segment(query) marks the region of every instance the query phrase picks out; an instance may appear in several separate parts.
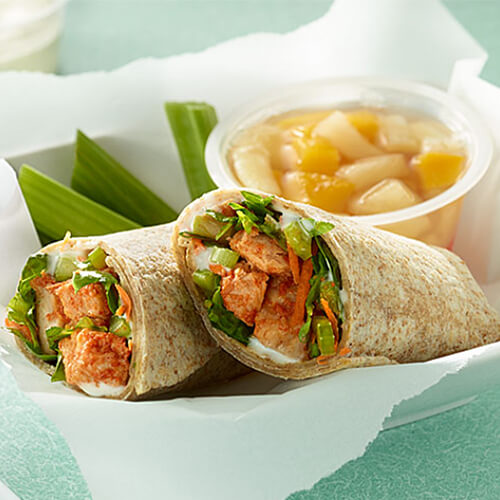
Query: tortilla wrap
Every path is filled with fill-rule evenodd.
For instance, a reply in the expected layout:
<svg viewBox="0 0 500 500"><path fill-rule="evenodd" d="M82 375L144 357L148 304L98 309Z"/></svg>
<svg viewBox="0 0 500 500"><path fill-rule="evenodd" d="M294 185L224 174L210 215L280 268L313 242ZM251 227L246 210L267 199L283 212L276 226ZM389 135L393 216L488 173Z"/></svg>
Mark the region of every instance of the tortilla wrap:
<svg viewBox="0 0 500 500"><path fill-rule="evenodd" d="M278 210L292 211L300 216L333 223L335 227L322 237L338 261L342 279L345 315L339 351L345 347L351 350L346 356L334 355L319 363L314 359L301 362L280 363L263 356L212 326L203 303L204 297L194 283L186 262L187 240L178 234L191 227L194 216L202 214L208 209L216 209L229 201L240 203L242 199L239 189L214 191L193 202L180 215L174 234L174 252L185 283L209 332L222 348L247 366L265 373L287 379L305 379L347 368L424 361L500 340L500 316L488 303L486 297L462 260L452 252L354 222L350 218L336 216L313 207L275 197L272 206Z"/></svg>
<svg viewBox="0 0 500 500"><path fill-rule="evenodd" d="M219 349L208 333L197 313L182 281L171 251L171 239L173 223L103 236L86 238L73 238L65 242L56 242L42 249L44 253L56 250L64 244L66 250L75 245L90 249L100 246L108 255L106 262L117 273L122 287L128 292L133 304L131 320L133 345L128 382L125 389L115 399L135 400L156 398L168 394L174 395L219 381L228 380L249 370ZM29 359L42 370L52 376L55 367L42 361L29 352L24 343L16 337L17 344ZM79 390L75 385L70 387Z"/></svg>

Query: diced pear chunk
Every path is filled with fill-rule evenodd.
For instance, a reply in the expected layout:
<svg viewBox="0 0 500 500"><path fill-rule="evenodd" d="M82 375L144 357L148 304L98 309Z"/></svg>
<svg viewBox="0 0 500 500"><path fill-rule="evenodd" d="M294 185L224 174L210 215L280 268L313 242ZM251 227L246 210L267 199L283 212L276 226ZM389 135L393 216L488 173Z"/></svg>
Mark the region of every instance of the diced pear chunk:
<svg viewBox="0 0 500 500"><path fill-rule="evenodd" d="M290 143L286 143L281 146L280 153L280 160L278 164L278 169L285 170L292 170L296 168L298 160L298 154L296 148Z"/></svg>
<svg viewBox="0 0 500 500"><path fill-rule="evenodd" d="M233 147L237 148L240 147L246 147L250 146L257 147L259 146L265 149L271 149L280 138L283 132L281 129L273 125L263 123L243 130L236 136L233 142Z"/></svg>
<svg viewBox="0 0 500 500"><path fill-rule="evenodd" d="M404 155L400 154L389 154L361 159L350 165L343 166L336 172L336 176L344 179L352 183L357 191L366 189L387 178L401 178L407 176L410 172Z"/></svg>
<svg viewBox="0 0 500 500"><path fill-rule="evenodd" d="M312 112L299 114L288 116L278 121L276 124L279 128L285 129L307 125L314 125L328 116L332 111L314 111Z"/></svg>
<svg viewBox="0 0 500 500"><path fill-rule="evenodd" d="M355 111L346 113L346 115L350 123L364 136L370 141L374 141L378 132L379 124L377 115L371 112L364 110Z"/></svg>
<svg viewBox="0 0 500 500"><path fill-rule="evenodd" d="M349 204L349 211L354 215L369 215L397 210L409 207L417 204L421 201L420 197L401 181L397 179L385 179L374 186L360 196L351 200Z"/></svg>
<svg viewBox="0 0 500 500"><path fill-rule="evenodd" d="M423 189L428 190L439 188L443 188L451 186L457 179L461 172L464 161L464 157L460 155L456 155L432 151L421 155L416 158L414 165Z"/></svg>
<svg viewBox="0 0 500 500"><path fill-rule="evenodd" d="M290 171L282 174L281 180L282 196L290 200L304 203L308 203L309 201L305 186L302 180L302 173L295 171Z"/></svg>
<svg viewBox="0 0 500 500"><path fill-rule="evenodd" d="M423 215L415 218L402 221L382 226L378 226L381 228L397 234L411 238L419 238L427 231L431 228L431 221L429 215Z"/></svg>
<svg viewBox="0 0 500 500"><path fill-rule="evenodd" d="M417 120L409 124L411 131L416 139L422 144L424 140L431 138L435 140L441 140L449 138L450 132L444 125L436 121L428 120Z"/></svg>
<svg viewBox="0 0 500 500"><path fill-rule="evenodd" d="M352 160L358 159L369 156L374 156L382 153L380 150L372 144L350 123L345 114L339 111L335 111L317 125L312 132L313 137L318 136L323 137L329 141L342 155Z"/></svg>
<svg viewBox="0 0 500 500"><path fill-rule="evenodd" d="M385 115L380 117L379 142L381 146L384 149L389 152L410 153L417 153L420 149L420 144L412 132L405 117L398 115Z"/></svg>
<svg viewBox="0 0 500 500"><path fill-rule="evenodd" d="M463 141L457 138L452 136L453 137L436 138L438 137L427 137L422 141L421 150L422 154L428 153L434 151L445 153L465 156L466 152L466 147Z"/></svg>
<svg viewBox="0 0 500 500"><path fill-rule="evenodd" d="M278 183L275 178L272 169L270 155L269 151L260 147L239 147L232 150L233 168L239 180L243 186L258 189L270 193L277 194L281 194L281 190Z"/></svg>

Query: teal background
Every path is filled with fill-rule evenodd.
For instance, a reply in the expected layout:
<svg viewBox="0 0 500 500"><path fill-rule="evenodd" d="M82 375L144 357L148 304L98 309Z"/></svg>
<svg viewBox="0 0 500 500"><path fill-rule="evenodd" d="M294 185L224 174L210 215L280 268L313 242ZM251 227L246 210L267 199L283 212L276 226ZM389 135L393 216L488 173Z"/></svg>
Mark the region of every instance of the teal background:
<svg viewBox="0 0 500 500"><path fill-rule="evenodd" d="M320 500L333 498L366 499L500 499L500 386L482 394L473 403L434 417L381 433L369 447L362 457L347 464L330 476L319 481L312 489L290 495L289 500ZM258 31L287 32L324 14L332 3L327 0L72 0L68 4L66 28L62 39L58 72L64 74L113 69L140 57L149 56L162 57L189 51L197 51L224 40ZM35 406L17 390L5 368L0 366L0 478L23 499L85 499L90 497L77 465L71 457L68 448L53 426ZM482 77L500 86L500 0L446 0L445 4L456 17L487 50L490 57Z"/></svg>

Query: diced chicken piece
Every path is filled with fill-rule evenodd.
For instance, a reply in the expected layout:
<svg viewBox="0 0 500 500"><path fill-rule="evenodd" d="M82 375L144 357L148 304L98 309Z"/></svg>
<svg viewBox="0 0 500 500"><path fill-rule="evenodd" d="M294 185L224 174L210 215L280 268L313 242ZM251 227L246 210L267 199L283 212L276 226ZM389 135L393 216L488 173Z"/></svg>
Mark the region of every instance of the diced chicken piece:
<svg viewBox="0 0 500 500"><path fill-rule="evenodd" d="M349 204L349 209L352 214L357 215L369 215L397 210L409 207L415 205L421 201L420 197L401 181L396 179L387 179L380 182L365 192L359 197L353 199Z"/></svg>
<svg viewBox="0 0 500 500"><path fill-rule="evenodd" d="M315 127L312 135L323 137L329 141L343 156L353 160L369 156L381 155L381 151L367 140L350 122L344 113L340 111L335 111Z"/></svg>
<svg viewBox="0 0 500 500"><path fill-rule="evenodd" d="M368 188L387 178L401 178L409 175L410 171L404 155L400 154L384 155L362 159L357 161L353 164L342 167L335 173L337 177L347 180L355 186L356 191L360 191Z"/></svg>
<svg viewBox="0 0 500 500"><path fill-rule="evenodd" d="M280 247L276 241L254 228L250 234L243 230L236 233L230 241L230 245L233 250L237 252L254 267L268 274L291 274L288 259L287 252Z"/></svg>
<svg viewBox="0 0 500 500"><path fill-rule="evenodd" d="M294 283L292 278L271 277L269 281L267 290L262 308L255 318L255 328L253 334L264 346L275 350L286 356L298 360L307 360L306 344L301 342L298 337L298 332L301 326L290 327L289 320L293 314L297 291L297 287Z"/></svg>
<svg viewBox="0 0 500 500"><path fill-rule="evenodd" d="M63 356L66 379L68 383L76 385L91 383L98 384L103 383L115 386L121 386L126 385L129 373L129 361L130 353L126 339L108 332L101 332L84 329L75 332L69 337L62 339L59 343L59 348Z"/></svg>
<svg viewBox="0 0 500 500"><path fill-rule="evenodd" d="M231 311L240 319L245 323L250 326L254 325L255 317L263 303L269 277L265 273L258 271L251 271L248 265L238 264L229 275L223 277L221 281L221 294L226 308Z"/></svg>
<svg viewBox="0 0 500 500"><path fill-rule="evenodd" d="M97 326L108 326L111 315L108 305L104 288L100 283L94 283L84 286L76 294L71 279L51 286L49 290L54 292L61 302L64 314L68 319L71 325L75 325L82 317L88 317L92 319Z"/></svg>
<svg viewBox="0 0 500 500"><path fill-rule="evenodd" d="M420 144L412 132L405 117L401 115L388 115L386 116L381 116L380 120L379 141L382 148L389 152L410 153L417 153L420 149Z"/></svg>
<svg viewBox="0 0 500 500"><path fill-rule="evenodd" d="M56 283L53 277L45 273L31 281L31 287L35 290L36 298L36 320L38 328L38 336L43 352L47 354L54 354L50 348L46 334L46 330L52 327L64 327L68 320L64 313L60 299L54 292L53 287Z"/></svg>

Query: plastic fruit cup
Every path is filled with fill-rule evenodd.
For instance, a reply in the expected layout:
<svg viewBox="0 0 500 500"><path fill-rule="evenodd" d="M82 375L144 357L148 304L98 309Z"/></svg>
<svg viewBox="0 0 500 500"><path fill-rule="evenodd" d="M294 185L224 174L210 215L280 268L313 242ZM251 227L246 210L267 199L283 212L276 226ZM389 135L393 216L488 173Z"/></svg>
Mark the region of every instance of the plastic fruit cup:
<svg viewBox="0 0 500 500"><path fill-rule="evenodd" d="M489 131L475 112L456 98L438 89L425 84L405 80L368 78L360 77L323 80L283 88L242 108L235 114L220 122L211 133L206 146L205 155L208 170L215 183L222 188L243 187L232 172L227 156L233 140L239 132L272 116L295 110L304 110L365 107L417 115L439 121L448 127L465 146L467 159L465 172L455 184L440 194L409 208L372 215L349 217L359 221L434 245L451 248L457 228L463 197L479 182L491 163L493 148Z"/></svg>
<svg viewBox="0 0 500 500"><path fill-rule="evenodd" d="M49 72L54 72L56 68L59 39L63 25L64 11L66 0L0 0L0 71L9 70L23 70Z"/></svg>

